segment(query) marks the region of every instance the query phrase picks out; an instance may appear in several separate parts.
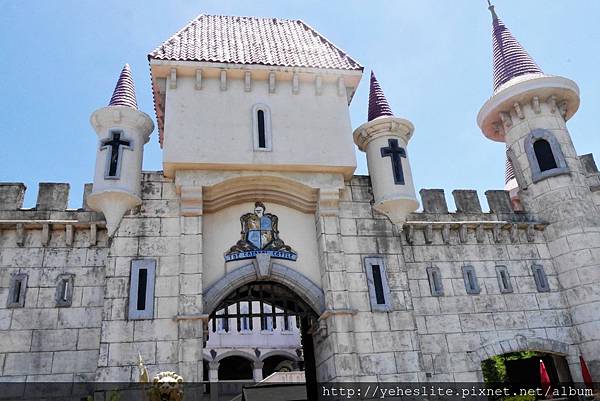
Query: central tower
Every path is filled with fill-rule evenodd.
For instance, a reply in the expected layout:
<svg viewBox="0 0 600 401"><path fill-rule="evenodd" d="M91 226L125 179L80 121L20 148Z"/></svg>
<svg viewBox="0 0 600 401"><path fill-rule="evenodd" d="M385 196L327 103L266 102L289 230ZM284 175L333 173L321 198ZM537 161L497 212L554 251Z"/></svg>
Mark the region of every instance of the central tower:
<svg viewBox="0 0 600 401"><path fill-rule="evenodd" d="M247 17L201 15L156 49L149 56L165 175L172 177L177 170L232 170L309 171L342 173L349 179L356 168L348 107L362 74L362 66L302 21Z"/></svg>

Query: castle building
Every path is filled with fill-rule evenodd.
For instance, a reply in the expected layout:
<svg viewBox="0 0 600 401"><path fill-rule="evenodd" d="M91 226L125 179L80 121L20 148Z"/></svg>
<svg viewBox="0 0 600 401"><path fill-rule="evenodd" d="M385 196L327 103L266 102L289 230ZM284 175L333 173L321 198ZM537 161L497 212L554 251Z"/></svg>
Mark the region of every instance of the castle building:
<svg viewBox="0 0 600 401"><path fill-rule="evenodd" d="M348 109L363 74L362 65L300 20L200 15L148 55L157 127L163 158L163 171L142 172L143 150L154 128L153 118L138 109L131 70L124 66L109 104L93 112L90 121L98 137L93 184L87 184L81 209L67 209L69 184L40 183L36 208L23 209L24 184L0 183L0 376L9 381L137 381L139 355L152 373L173 370L190 382L235 379L234 370L246 365L244 378L258 382L273 371L303 369L310 398L317 382L349 381L482 382L482 362L494 356L521 351L542 353L554 381L581 382L583 365L600 381L600 173L591 154L578 156L566 124L579 108L579 88L573 80L544 73L491 8L493 29L493 92L476 117L484 137L507 144L507 189L486 191L489 212L484 212L475 190L453 190L456 211L449 211L443 189L420 189L418 198L412 180L411 158L426 157L409 151L414 124L394 114L375 75L371 72L368 121L353 130ZM366 154L370 176L356 176L355 146Z"/></svg>

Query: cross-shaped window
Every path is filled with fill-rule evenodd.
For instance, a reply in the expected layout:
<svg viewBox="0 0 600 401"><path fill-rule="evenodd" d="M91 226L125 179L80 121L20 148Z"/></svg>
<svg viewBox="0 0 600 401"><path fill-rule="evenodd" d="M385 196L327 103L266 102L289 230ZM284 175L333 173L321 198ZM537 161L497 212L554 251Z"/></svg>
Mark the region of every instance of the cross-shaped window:
<svg viewBox="0 0 600 401"><path fill-rule="evenodd" d="M405 181L403 171L401 159L402 157L406 158L406 153L405 149L398 146L398 139L388 139L388 147L382 147L380 150L382 157L391 157L392 168L393 172L394 180L395 184L400 185L405 185Z"/></svg>
<svg viewBox="0 0 600 401"><path fill-rule="evenodd" d="M122 139L121 140L122 132L116 132L112 131L110 139L102 140L101 145L101 150L109 149L107 161L106 177L118 178L119 176L122 154L122 149L131 149L131 141Z"/></svg>

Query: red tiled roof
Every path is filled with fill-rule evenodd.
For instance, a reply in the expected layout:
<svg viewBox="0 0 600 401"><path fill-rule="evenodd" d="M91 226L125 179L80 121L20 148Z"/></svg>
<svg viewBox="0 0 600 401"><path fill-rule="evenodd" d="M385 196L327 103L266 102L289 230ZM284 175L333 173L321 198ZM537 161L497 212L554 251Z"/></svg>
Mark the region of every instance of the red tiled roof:
<svg viewBox="0 0 600 401"><path fill-rule="evenodd" d="M109 103L109 106L124 106L138 109L136 100L134 83L132 77L130 67L126 63L121 72L112 96Z"/></svg>
<svg viewBox="0 0 600 401"><path fill-rule="evenodd" d="M542 70L540 68L517 40L513 36L504 23L500 20L495 12L493 4L489 6L493 19L493 60L494 90L497 90L501 85L518 76L529 74L541 74Z"/></svg>
<svg viewBox="0 0 600 401"><path fill-rule="evenodd" d="M372 121L376 118L383 116L393 116L393 113L382 90L378 81L375 76L374 72L371 70L370 85L369 99L368 110L368 121Z"/></svg>
<svg viewBox="0 0 600 401"><path fill-rule="evenodd" d="M362 70L362 66L302 21L270 18L200 15L148 55L149 59L180 61L193 61L267 65L293 67L304 67L355 70Z"/></svg>

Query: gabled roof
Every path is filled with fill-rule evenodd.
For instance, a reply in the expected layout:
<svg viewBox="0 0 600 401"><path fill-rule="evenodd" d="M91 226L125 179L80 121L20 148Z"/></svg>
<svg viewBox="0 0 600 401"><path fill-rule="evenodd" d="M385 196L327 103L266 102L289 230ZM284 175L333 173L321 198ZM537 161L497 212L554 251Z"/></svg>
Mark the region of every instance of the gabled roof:
<svg viewBox="0 0 600 401"><path fill-rule="evenodd" d="M541 69L517 40L513 36L509 30L502 21L498 18L493 5L489 6L493 19L493 58L494 92L503 84L518 76L529 74L543 74Z"/></svg>
<svg viewBox="0 0 600 401"><path fill-rule="evenodd" d="M109 106L123 106L130 107L137 110L138 108L135 93L135 88L129 64L125 64L121 72L112 96L109 103Z"/></svg>
<svg viewBox="0 0 600 401"><path fill-rule="evenodd" d="M386 116L393 116L393 113L390 107L378 81L375 76L374 72L371 70L370 85L369 99L368 110L368 121L371 121L379 117Z"/></svg>
<svg viewBox="0 0 600 401"><path fill-rule="evenodd" d="M362 66L301 20L292 20L272 18L243 17L211 15L200 15L147 56L151 60L191 61L265 65L274 66L319 68L352 70L362 70Z"/></svg>

